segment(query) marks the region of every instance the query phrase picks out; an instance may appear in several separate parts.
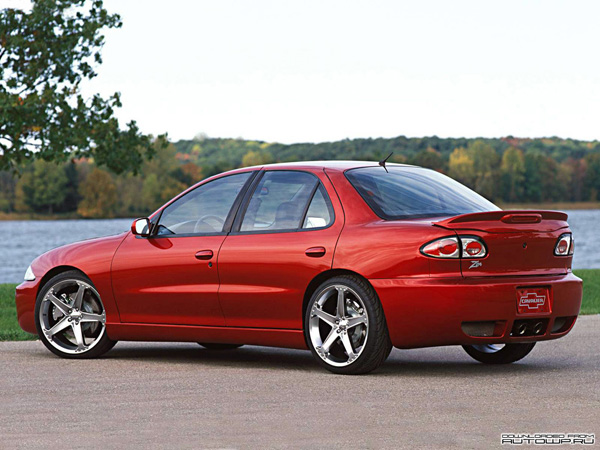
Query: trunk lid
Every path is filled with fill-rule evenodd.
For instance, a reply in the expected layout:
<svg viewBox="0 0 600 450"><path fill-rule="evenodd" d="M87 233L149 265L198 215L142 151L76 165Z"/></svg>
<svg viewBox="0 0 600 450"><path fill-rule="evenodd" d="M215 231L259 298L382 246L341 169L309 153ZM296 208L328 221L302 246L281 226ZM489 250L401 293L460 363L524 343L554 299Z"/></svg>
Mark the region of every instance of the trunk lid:
<svg viewBox="0 0 600 450"><path fill-rule="evenodd" d="M494 211L461 215L434 222L434 225L456 232L460 236L475 236L483 240L487 248L486 257L477 259L462 258L460 263L463 277L502 276L537 275L565 274L571 268L572 256L554 256L554 249L561 234L570 232L567 222L568 214L555 211L530 211L514 210L512 211Z"/></svg>

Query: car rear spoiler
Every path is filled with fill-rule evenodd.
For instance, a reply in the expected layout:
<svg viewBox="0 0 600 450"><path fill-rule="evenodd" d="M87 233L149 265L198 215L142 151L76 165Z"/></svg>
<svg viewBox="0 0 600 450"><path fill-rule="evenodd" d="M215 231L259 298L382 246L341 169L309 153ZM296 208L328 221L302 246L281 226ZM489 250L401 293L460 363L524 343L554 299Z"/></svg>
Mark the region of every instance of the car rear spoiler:
<svg viewBox="0 0 600 450"><path fill-rule="evenodd" d="M465 214L456 216L435 222L434 225L449 229L469 229L484 230L490 232L531 231L554 231L568 226L567 220L568 216L566 213L558 211L530 210L499 210L486 212Z"/></svg>

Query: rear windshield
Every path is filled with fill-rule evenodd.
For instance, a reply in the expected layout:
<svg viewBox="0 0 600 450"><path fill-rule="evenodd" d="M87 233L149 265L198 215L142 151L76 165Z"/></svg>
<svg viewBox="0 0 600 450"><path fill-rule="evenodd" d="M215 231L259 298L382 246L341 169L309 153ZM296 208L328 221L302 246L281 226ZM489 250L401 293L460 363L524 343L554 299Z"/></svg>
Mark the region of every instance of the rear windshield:
<svg viewBox="0 0 600 450"><path fill-rule="evenodd" d="M373 211L380 217L387 220L452 216L469 213L499 210L499 208L475 192L452 179L436 171L415 167L400 167L388 166L389 173L381 167L367 167L348 170L346 176Z"/></svg>

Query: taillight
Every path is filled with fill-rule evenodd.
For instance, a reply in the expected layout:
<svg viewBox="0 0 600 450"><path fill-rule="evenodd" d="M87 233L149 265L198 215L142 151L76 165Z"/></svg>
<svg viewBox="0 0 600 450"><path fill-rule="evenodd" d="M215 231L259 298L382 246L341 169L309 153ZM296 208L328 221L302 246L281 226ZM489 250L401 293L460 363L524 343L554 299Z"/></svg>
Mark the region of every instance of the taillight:
<svg viewBox="0 0 600 450"><path fill-rule="evenodd" d="M485 245L480 239L473 237L461 237L462 251L462 256L465 258L481 258L485 256L487 252Z"/></svg>
<svg viewBox="0 0 600 450"><path fill-rule="evenodd" d="M554 254L557 256L565 256L572 255L574 251L574 243L572 237L570 233L565 233L559 237L555 247Z"/></svg>
<svg viewBox="0 0 600 450"><path fill-rule="evenodd" d="M573 237L571 235L571 244L569 252L569 255L573 255L574 253L575 242Z"/></svg>
<svg viewBox="0 0 600 450"><path fill-rule="evenodd" d="M458 238L454 237L447 237L438 239L426 244L421 248L421 252L426 255L437 258L483 258L487 253L486 247L483 241L477 237L467 236L459 236Z"/></svg>
<svg viewBox="0 0 600 450"><path fill-rule="evenodd" d="M421 249L422 253L428 256L439 258L459 258L459 246L458 239L454 237L449 237L447 238L441 238L424 245Z"/></svg>

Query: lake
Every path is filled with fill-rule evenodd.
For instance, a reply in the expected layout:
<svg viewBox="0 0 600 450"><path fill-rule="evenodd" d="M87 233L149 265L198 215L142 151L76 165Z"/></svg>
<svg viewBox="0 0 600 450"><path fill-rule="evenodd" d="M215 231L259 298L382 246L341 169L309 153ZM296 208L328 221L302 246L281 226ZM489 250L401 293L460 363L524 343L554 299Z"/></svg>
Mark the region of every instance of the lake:
<svg viewBox="0 0 600 450"><path fill-rule="evenodd" d="M129 229L133 219L105 219L101 220L69 220L47 221L0 221L0 234L4 236L5 242L0 253L2 264L0 268L0 283L18 283L22 281L27 267L33 259L42 253L51 249L65 244L90 238L120 233ZM577 210L568 212L569 216L569 222L574 234L576 245L573 267L577 269L586 268L600 268L600 210Z"/></svg>

